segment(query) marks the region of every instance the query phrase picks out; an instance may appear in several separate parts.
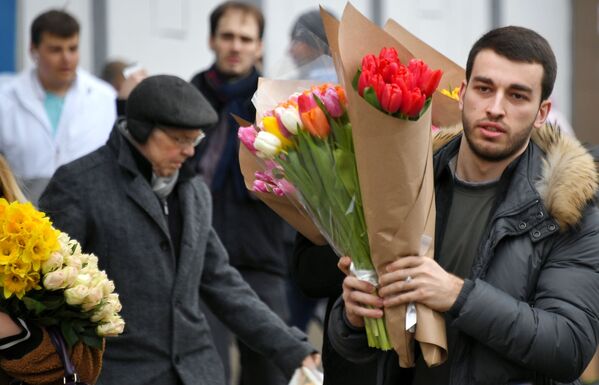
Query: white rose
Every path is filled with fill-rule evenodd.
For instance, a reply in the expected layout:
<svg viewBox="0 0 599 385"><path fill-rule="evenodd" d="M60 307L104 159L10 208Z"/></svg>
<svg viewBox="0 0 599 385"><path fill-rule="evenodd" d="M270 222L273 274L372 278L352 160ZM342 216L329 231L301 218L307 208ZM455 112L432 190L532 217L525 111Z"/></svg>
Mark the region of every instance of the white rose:
<svg viewBox="0 0 599 385"><path fill-rule="evenodd" d="M50 256L46 261L42 263L42 273L45 274L56 270L62 267L63 263L63 255L58 252L53 252Z"/></svg>
<svg viewBox="0 0 599 385"><path fill-rule="evenodd" d="M95 322L105 321L112 318L116 313L114 304L106 302L104 302L92 315L90 318L90 321Z"/></svg>
<svg viewBox="0 0 599 385"><path fill-rule="evenodd" d="M124 320L120 317L116 316L108 322L98 325L97 329L97 334L104 337L120 335L123 332L125 324Z"/></svg>
<svg viewBox="0 0 599 385"><path fill-rule="evenodd" d="M267 159L272 159L280 152L282 144L279 138L272 134L268 132L264 131L259 131L254 142L254 146L257 151L257 155L262 158Z"/></svg>
<svg viewBox="0 0 599 385"><path fill-rule="evenodd" d="M111 294L107 296L106 301L107 303L111 303L114 307L116 313L120 312L122 309L122 305L120 301L119 296L117 293L111 293Z"/></svg>
<svg viewBox="0 0 599 385"><path fill-rule="evenodd" d="M90 274L84 273L79 273L76 278L74 284L73 282L73 286L77 286L80 285L85 286L89 288L91 287L92 277Z"/></svg>
<svg viewBox="0 0 599 385"><path fill-rule="evenodd" d="M77 285L71 288L66 289L64 293L66 301L69 305L79 305L83 303L89 292L89 288L84 285Z"/></svg>
<svg viewBox="0 0 599 385"><path fill-rule="evenodd" d="M66 279L68 274L63 270L57 270L44 275L43 281L43 285L46 289L51 290L56 290L65 288L67 285Z"/></svg>
<svg viewBox="0 0 599 385"><path fill-rule="evenodd" d="M88 311L100 304L104 296L103 291L101 287L94 287L90 289L89 288L87 296L84 299L82 303L82 307L84 311Z"/></svg>
<svg viewBox="0 0 599 385"><path fill-rule="evenodd" d="M104 296L106 297L113 293L115 289L114 281L106 279L108 280L103 281L101 285L103 292Z"/></svg>
<svg viewBox="0 0 599 385"><path fill-rule="evenodd" d="M74 254L72 255L67 255L64 259L64 261L67 266L71 266L79 270L82 268L83 264L81 260L80 255Z"/></svg>
<svg viewBox="0 0 599 385"><path fill-rule="evenodd" d="M98 257L92 254L87 256L86 267L97 270L98 268Z"/></svg>
<svg viewBox="0 0 599 385"><path fill-rule="evenodd" d="M94 270L91 274L92 278L91 286L95 287L103 283L108 280L107 273L106 275L105 271Z"/></svg>
<svg viewBox="0 0 599 385"><path fill-rule="evenodd" d="M70 287L74 286L74 283L79 274L79 270L76 268L72 266L67 266L62 269L65 273L65 284L67 284L63 287Z"/></svg>

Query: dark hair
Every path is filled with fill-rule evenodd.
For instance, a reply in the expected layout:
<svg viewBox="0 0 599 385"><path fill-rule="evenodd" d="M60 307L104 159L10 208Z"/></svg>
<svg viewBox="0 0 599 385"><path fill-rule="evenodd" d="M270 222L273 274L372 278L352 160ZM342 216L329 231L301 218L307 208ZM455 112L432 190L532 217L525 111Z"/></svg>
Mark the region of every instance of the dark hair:
<svg viewBox="0 0 599 385"><path fill-rule="evenodd" d="M246 14L253 16L258 24L259 30L259 38L262 39L264 30L264 17L260 9L255 6L254 5L238 1L228 1L221 4L213 10L210 16L210 36L213 37L215 36L218 24L221 18L227 11L232 9L239 10Z"/></svg>
<svg viewBox="0 0 599 385"><path fill-rule="evenodd" d="M31 41L35 47L41 42L42 34L45 32L65 38L71 37L79 33L80 28L79 24L75 18L66 12L59 10L51 10L41 14L36 17L31 26Z"/></svg>
<svg viewBox="0 0 599 385"><path fill-rule="evenodd" d="M489 31L478 40L473 46L469 54L466 67L466 78L469 82L473 65L476 57L480 51L487 49L494 51L497 54L513 61L531 63L541 64L543 68L542 89L541 100L546 100L551 95L555 82L557 70L557 64L555 56L547 40L537 33L529 29L515 26L508 26Z"/></svg>

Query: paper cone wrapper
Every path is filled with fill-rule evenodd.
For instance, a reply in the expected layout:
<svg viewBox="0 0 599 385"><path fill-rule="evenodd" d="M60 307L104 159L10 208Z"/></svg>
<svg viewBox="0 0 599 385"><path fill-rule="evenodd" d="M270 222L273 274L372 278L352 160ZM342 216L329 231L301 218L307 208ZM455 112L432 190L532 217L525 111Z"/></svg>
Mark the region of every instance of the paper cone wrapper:
<svg viewBox="0 0 599 385"><path fill-rule="evenodd" d="M240 166L246 187L255 196L263 202L299 232L315 244L324 246L327 242L301 205L293 196L279 196L272 194L252 191L256 173L265 169L264 161L249 151L244 145L240 144L239 153ZM293 92L303 89L307 89L314 83L307 81L284 81L259 78L258 89L254 98L257 119L263 116L266 111L275 107L278 103L287 99ZM235 119L240 126L248 126L253 124L234 115Z"/></svg>
<svg viewBox="0 0 599 385"><path fill-rule="evenodd" d="M460 66L415 36L395 21L391 19L388 20L383 29L403 46L415 57L423 60L431 69L440 69L444 72L439 85L439 89L447 89L450 91L454 88L460 86L465 77L465 70ZM439 127L444 127L453 126L461 123L461 114L458 101L442 94L438 89L433 96L432 123Z"/></svg>
<svg viewBox="0 0 599 385"><path fill-rule="evenodd" d="M394 47L402 57L411 54L390 35L369 21L348 3L338 25L337 44L331 44L331 49L338 48L333 56L341 70L341 77L347 93L361 192L371 251L371 257L378 274L383 273L387 264L403 256L419 254L421 235L426 234L434 240L435 217L432 152L431 113L430 107L418 121L401 120L379 111L366 102L352 87L352 80L359 68L363 56L372 53L376 54L384 47ZM417 323L415 335L405 330L406 305L385 310L387 329L392 343L399 356L401 367L414 367L414 340L419 343L426 363L430 366L438 365L446 361L447 351L444 320L441 315L421 305L417 305ZM335 23L328 17L323 17L327 33L335 28ZM427 257L433 257L434 244L427 253ZM335 36L328 36L329 42Z"/></svg>

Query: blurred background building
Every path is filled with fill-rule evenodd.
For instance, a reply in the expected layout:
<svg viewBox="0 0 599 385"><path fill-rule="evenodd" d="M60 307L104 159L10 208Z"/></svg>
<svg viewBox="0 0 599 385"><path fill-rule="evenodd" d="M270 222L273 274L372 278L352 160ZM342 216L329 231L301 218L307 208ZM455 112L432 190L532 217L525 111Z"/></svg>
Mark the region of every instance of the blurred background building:
<svg viewBox="0 0 599 385"><path fill-rule="evenodd" d="M491 28L504 25L522 25L536 30L548 39L555 51L559 65L558 76L553 96L554 104L572 124L578 137L584 142L599 144L599 130L594 130L597 119L592 113L599 91L599 0L418 0L353 0L353 5L380 26L390 17L463 67L469 48L478 37ZM142 64L150 74L169 73L188 79L198 70L209 66L214 59L208 45L208 13L221 1L215 0L71 0L1 0L0 5L0 80L32 64L28 51L30 23L35 16L50 8L64 8L78 18L81 24L81 66L97 75L108 60L121 59ZM265 76L276 74L288 59L289 34L293 22L300 13L322 4L340 18L346 0L294 0L286 1L264 0L247 0L261 7L266 17L264 71Z"/></svg>

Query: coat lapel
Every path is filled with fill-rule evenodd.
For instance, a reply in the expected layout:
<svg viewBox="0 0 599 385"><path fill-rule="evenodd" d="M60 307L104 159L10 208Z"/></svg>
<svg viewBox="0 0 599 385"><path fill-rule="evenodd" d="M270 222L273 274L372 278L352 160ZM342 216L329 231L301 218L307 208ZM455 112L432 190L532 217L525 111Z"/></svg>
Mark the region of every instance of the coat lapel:
<svg viewBox="0 0 599 385"><path fill-rule="evenodd" d="M139 172L125 138L118 132L118 128L115 127L109 140L118 150L118 163L130 177L125 187L125 192L142 210L146 212L151 219L158 225L166 237L170 240L170 233L168 229L168 225L157 197L154 193L145 179Z"/></svg>

